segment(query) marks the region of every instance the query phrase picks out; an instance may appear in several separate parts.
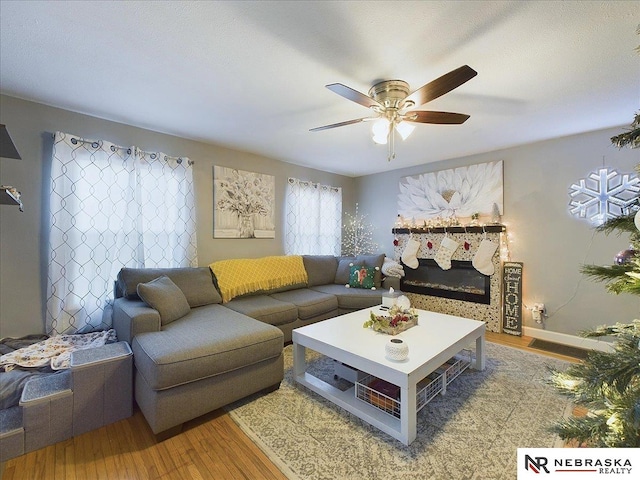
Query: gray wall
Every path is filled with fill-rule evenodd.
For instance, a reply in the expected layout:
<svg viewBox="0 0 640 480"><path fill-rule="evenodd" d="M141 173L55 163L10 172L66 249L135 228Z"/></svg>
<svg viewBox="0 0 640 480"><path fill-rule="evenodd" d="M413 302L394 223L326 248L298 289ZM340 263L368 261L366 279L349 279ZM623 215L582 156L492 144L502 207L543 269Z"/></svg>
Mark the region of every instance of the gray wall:
<svg viewBox="0 0 640 480"><path fill-rule="evenodd" d="M195 161L194 171L197 206L197 231L200 266L224 258L283 254L282 213L286 177L292 176L342 187L344 211L352 213L356 200L367 221L375 226L374 239L388 255L393 253L391 229L397 213L398 181L404 176L496 160L504 160L505 219L511 238L512 260L525 262L524 303L544 302L550 314L544 325L548 330L572 334L599 324L630 320L639 316L640 299L628 295L614 296L607 293L601 284L589 281L578 273L582 263L610 264L615 253L627 247L627 239L614 236L595 235L588 224L568 215L568 193L569 185L604 164L629 173L640 160L640 151L612 148L608 138L628 127L594 132L462 158L353 179L289 164L272 159L137 128L10 97L0 95L0 122L7 125L23 160L0 159L0 182L18 187L23 195L26 212L20 213L16 207L0 206L0 337L24 335L43 331L43 308L46 285L48 212L47 207L51 134L58 130L90 138L103 138L122 145L136 145L145 149L187 156ZM276 220L279 229L274 240L212 239L212 165L228 166L275 175L278 209ZM539 328L527 313L524 325Z"/></svg>
<svg viewBox="0 0 640 480"><path fill-rule="evenodd" d="M586 176L604 164L621 172L633 172L636 164L640 162L640 150L619 150L610 144L610 137L627 129L628 125L619 128L586 133L538 143L363 177L356 179L357 197L368 220L377 227L375 239L387 253L393 252L391 230L397 214L398 183L401 177L491 161L504 160L504 220L511 238L510 248L512 261L524 262L523 299L526 306L538 302L545 303L549 315L544 326L547 330L571 334L605 323L626 322L639 317L640 298L626 294L618 296L607 293L603 285L585 278L579 272L580 265L587 263L610 265L616 253L628 247L628 236L595 234L587 222L571 216L568 211L568 190L571 184ZM525 310L524 319L525 326L540 328Z"/></svg>
<svg viewBox="0 0 640 480"><path fill-rule="evenodd" d="M283 213L286 179L290 176L342 187L344 211L353 211L355 203L354 179L294 165L255 155L129 126L6 96L0 96L0 122L6 125L23 160L0 159L0 183L15 186L22 192L26 212L20 213L17 207L0 205L0 337L14 337L43 331L47 268L48 194L52 132L62 131L88 138L105 139L121 145L135 145L147 150L162 151L170 155L188 156L195 161L194 175L197 210L198 263L203 266L220 259L283 254ZM280 203L275 219L278 230L275 239L213 239L213 165L225 166L274 175L276 183L276 202Z"/></svg>

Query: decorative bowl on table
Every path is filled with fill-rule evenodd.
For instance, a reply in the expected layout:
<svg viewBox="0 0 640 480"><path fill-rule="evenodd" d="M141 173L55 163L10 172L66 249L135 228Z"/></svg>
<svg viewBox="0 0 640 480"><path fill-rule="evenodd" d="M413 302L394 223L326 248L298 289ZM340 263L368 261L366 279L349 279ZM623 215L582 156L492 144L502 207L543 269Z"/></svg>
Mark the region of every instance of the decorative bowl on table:
<svg viewBox="0 0 640 480"><path fill-rule="evenodd" d="M390 308L387 315L376 315L372 310L370 313L370 319L363 324L363 328L371 328L375 331L391 335L396 335L418 324L418 315L415 309L411 308L402 308L396 305Z"/></svg>

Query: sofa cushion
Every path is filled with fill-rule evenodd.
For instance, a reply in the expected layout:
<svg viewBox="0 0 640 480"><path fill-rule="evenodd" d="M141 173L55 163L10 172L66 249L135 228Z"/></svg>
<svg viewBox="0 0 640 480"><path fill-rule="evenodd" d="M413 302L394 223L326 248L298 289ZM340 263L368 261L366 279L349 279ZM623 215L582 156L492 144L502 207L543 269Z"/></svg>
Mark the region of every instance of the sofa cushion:
<svg viewBox="0 0 640 480"><path fill-rule="evenodd" d="M214 303L221 303L222 299L215 287L210 269L206 267L187 267L185 268L122 268L118 274L116 286L117 295L131 299L138 299L137 290L137 284L148 282L163 275L168 276L183 292L191 308Z"/></svg>
<svg viewBox="0 0 640 480"><path fill-rule="evenodd" d="M372 267L367 267L363 265L352 265L350 268L349 287L355 288L376 289L374 279L377 269Z"/></svg>
<svg viewBox="0 0 640 480"><path fill-rule="evenodd" d="M295 322L298 317L298 309L294 304L280 301L273 298L267 295L255 295L235 298L225 304L226 307L255 319L259 320L272 325L283 325L288 323Z"/></svg>
<svg viewBox="0 0 640 480"><path fill-rule="evenodd" d="M332 284L328 285L311 287L312 290L336 296L339 308L349 310L368 308L381 304L382 300L382 293L385 291L380 289L374 290L347 288L343 285Z"/></svg>
<svg viewBox="0 0 640 480"><path fill-rule="evenodd" d="M283 333L278 328L250 318L220 305L208 305L192 309L188 315L169 324L162 331L138 334L133 340L132 347L136 368L153 390L162 390L232 371L281 355L283 347Z"/></svg>
<svg viewBox="0 0 640 480"><path fill-rule="evenodd" d="M343 286L349 282L350 268L351 264L353 264L355 260L355 257L347 256L345 257L340 257L338 260L338 265L336 271L335 277L333 283L339 284Z"/></svg>
<svg viewBox="0 0 640 480"><path fill-rule="evenodd" d="M161 276L149 282L137 284L137 292L140 298L147 304L156 310L160 315L161 325L166 325L186 315L191 309L191 308L182 290L174 284L168 276Z"/></svg>
<svg viewBox="0 0 640 480"><path fill-rule="evenodd" d="M304 255L303 260L304 266L308 276L308 285L311 286L329 284L334 283L336 272L338 265L338 261L336 257L331 255Z"/></svg>
<svg viewBox="0 0 640 480"><path fill-rule="evenodd" d="M354 261L354 264L363 265L367 267L377 267L378 269L375 274L374 283L376 288L381 288L382 277L381 270L384 263L385 254L379 254L377 255L357 255Z"/></svg>
<svg viewBox="0 0 640 480"><path fill-rule="evenodd" d="M293 304L297 307L299 319L304 320L325 314L338 309L338 302L335 295L325 293L305 288L303 288L269 295L274 299Z"/></svg>

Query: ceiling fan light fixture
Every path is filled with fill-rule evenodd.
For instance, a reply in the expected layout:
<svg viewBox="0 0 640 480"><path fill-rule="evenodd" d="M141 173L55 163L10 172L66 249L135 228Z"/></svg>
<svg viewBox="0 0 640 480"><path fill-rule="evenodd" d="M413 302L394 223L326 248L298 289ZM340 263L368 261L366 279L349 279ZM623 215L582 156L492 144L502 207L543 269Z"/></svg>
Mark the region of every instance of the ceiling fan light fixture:
<svg viewBox="0 0 640 480"><path fill-rule="evenodd" d="M372 111L372 117L361 118L332 124L310 129L310 131L319 131L358 123L369 120L375 120L372 126L373 141L378 144L388 144L388 161L395 159L395 136L396 130L403 140L407 139L414 129L416 123L425 124L458 125L464 123L468 119L469 115L457 113L413 109L442 96L465 83L477 75L476 71L467 65L463 65L411 92L407 82L400 80L385 80L377 83L371 87L367 95L340 83L325 85L329 90Z"/></svg>
<svg viewBox="0 0 640 480"><path fill-rule="evenodd" d="M373 135L373 141L377 144L383 145L387 144L388 138L388 136L386 135Z"/></svg>
<svg viewBox="0 0 640 480"><path fill-rule="evenodd" d="M390 130L390 123L388 119L383 117L375 121L372 125L372 129L373 139L375 143L381 144L385 144L387 143Z"/></svg>
<svg viewBox="0 0 640 480"><path fill-rule="evenodd" d="M399 133L403 140L406 140L409 136L414 130L415 126L408 123L406 122L400 121L394 124L394 126L396 131Z"/></svg>

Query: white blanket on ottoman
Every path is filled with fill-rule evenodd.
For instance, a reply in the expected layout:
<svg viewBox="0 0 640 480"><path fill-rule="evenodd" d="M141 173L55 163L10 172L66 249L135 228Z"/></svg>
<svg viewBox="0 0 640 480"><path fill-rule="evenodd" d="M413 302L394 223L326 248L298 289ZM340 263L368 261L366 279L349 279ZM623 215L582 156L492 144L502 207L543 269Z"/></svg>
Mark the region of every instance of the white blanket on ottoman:
<svg viewBox="0 0 640 480"><path fill-rule="evenodd" d="M76 350L99 347L105 344L117 341L115 329L84 334L62 335L56 335L45 340L0 356L0 369L8 372L16 367L31 368L37 368L49 365L54 370L67 369L70 365L71 353Z"/></svg>

